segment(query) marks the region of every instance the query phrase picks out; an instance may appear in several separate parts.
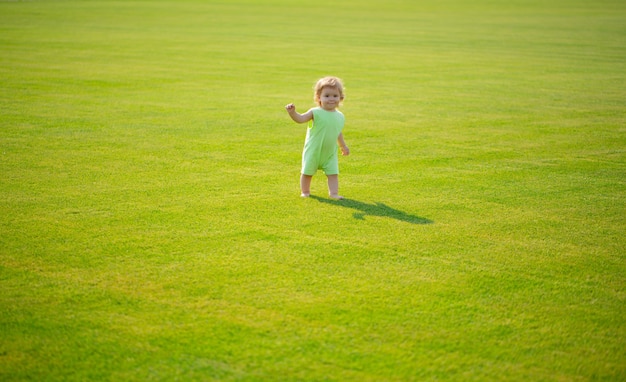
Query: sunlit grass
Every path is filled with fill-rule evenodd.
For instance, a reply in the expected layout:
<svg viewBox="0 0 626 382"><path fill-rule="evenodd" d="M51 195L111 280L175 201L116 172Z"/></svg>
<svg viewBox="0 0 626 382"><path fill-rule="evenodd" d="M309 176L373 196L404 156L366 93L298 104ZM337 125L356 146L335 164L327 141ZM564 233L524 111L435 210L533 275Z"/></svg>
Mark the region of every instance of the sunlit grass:
<svg viewBox="0 0 626 382"><path fill-rule="evenodd" d="M456 2L344 1L333 6L267 0L230 2L196 1L98 1L0 2L0 374L3 380L495 380L621 380L625 378L625 258L626 176L624 6L619 2ZM324 175L314 176L311 199L299 199L298 172L305 127L290 122L283 105L294 101L302 111L312 105L312 83L326 73L345 79L345 136L352 155L340 159L342 203L327 199Z"/></svg>

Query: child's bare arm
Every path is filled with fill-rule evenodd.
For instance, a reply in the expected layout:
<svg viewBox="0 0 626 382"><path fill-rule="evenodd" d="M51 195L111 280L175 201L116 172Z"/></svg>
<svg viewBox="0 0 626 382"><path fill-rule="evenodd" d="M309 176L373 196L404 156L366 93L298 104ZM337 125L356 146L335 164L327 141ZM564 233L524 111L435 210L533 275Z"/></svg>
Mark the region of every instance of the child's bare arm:
<svg viewBox="0 0 626 382"><path fill-rule="evenodd" d="M313 119L313 114L312 110L308 110L306 113L302 114L298 113L294 104L292 103L291 103L285 106L285 107L287 111L292 119L293 120L298 123L304 123L309 121Z"/></svg>
<svg viewBox="0 0 626 382"><path fill-rule="evenodd" d="M346 144L342 133L340 133L338 137L337 141L341 149L342 155L346 156L349 155L350 151L347 145Z"/></svg>

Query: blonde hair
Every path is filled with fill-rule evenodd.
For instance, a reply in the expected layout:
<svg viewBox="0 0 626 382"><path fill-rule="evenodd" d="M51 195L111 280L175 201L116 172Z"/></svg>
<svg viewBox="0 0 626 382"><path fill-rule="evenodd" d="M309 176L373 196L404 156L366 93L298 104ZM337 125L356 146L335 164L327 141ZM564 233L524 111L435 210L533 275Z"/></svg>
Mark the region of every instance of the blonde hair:
<svg viewBox="0 0 626 382"><path fill-rule="evenodd" d="M340 100L344 100L344 88L341 79L332 76L328 76L318 80L314 87L314 100L317 105L321 107L321 102L320 98L323 88L328 87L334 88L338 90L340 95Z"/></svg>

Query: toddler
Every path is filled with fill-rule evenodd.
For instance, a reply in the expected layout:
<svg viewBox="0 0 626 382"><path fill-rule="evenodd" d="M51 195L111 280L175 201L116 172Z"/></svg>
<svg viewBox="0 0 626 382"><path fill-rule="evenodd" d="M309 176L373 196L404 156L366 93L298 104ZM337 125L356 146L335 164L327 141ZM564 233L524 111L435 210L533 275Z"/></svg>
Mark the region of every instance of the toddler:
<svg viewBox="0 0 626 382"><path fill-rule="evenodd" d="M338 144L341 149L342 155L349 155L349 149L346 144L342 133L345 119L343 114L337 108L344 97L342 81L335 77L325 77L316 82L314 89L314 100L318 106L310 109L303 114L298 113L294 104L290 103L285 107L291 118L298 123L303 123L313 120L312 124L308 127L302 156L302 165L300 183L302 197L309 197L312 176L321 168L327 176L329 194L331 198L339 200L344 198L338 192Z"/></svg>

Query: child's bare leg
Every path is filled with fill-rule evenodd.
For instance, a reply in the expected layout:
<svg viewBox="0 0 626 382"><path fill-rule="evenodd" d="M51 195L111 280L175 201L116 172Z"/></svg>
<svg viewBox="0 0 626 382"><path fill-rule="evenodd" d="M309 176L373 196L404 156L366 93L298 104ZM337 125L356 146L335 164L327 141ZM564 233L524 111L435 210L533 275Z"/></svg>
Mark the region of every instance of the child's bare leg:
<svg viewBox="0 0 626 382"><path fill-rule="evenodd" d="M310 188L312 177L313 176L302 174L301 175L300 181L301 189L301 196L304 197L309 197L310 195Z"/></svg>
<svg viewBox="0 0 626 382"><path fill-rule="evenodd" d="M329 194L330 197L334 199L343 199L343 197L338 194L339 185L338 184L338 175L334 174L336 175L327 175Z"/></svg>

